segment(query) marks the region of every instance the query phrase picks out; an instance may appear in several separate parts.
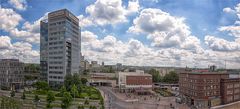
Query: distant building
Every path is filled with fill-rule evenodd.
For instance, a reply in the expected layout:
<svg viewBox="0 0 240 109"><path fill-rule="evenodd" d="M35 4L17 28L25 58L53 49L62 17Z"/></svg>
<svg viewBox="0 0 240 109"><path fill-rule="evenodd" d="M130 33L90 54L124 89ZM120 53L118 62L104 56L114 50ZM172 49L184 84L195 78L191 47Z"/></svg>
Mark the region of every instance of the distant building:
<svg viewBox="0 0 240 109"><path fill-rule="evenodd" d="M239 88L240 83L240 79L238 78L229 78L229 74L225 71L219 72L212 72L216 70L213 70L211 67L210 71L208 70L198 70L185 72L181 72L179 75L179 83L180 97L181 97L183 101L192 106L194 106L197 108L208 108L210 107L228 103L240 100L240 86Z"/></svg>
<svg viewBox="0 0 240 109"><path fill-rule="evenodd" d="M82 60L80 64L81 68L82 71L87 70L91 69L90 68L90 65L88 61L86 60Z"/></svg>
<svg viewBox="0 0 240 109"><path fill-rule="evenodd" d="M19 61L18 59L1 59L0 62L0 83L1 89L11 89L13 90L22 88L24 84L24 76L23 78L24 70L24 63Z"/></svg>
<svg viewBox="0 0 240 109"><path fill-rule="evenodd" d="M155 70L157 70L161 76L165 76L167 74L172 71L175 71L175 69L170 67L163 67L161 68L155 68Z"/></svg>
<svg viewBox="0 0 240 109"><path fill-rule="evenodd" d="M150 91L148 90L152 90L152 75L148 74L145 74L144 71L140 71L138 70L135 72L119 72L118 75L118 86L121 92L134 92L139 93L143 92L144 93Z"/></svg>
<svg viewBox="0 0 240 109"><path fill-rule="evenodd" d="M40 44L40 53L41 73L44 80L45 80L47 75L47 79L50 86L57 87L62 85L64 81L64 77L68 74L79 73L80 64L81 48L81 42L79 24L79 19L74 15L66 9L61 9L63 10L59 10L52 12L51 11L48 15L48 19L41 22L40 25L40 33L41 37Z"/></svg>
<svg viewBox="0 0 240 109"><path fill-rule="evenodd" d="M35 82L40 79L41 75L40 77L40 65L39 64L35 64L31 63L32 64L27 63L29 64L24 64L24 75L23 73L24 77L24 80L26 85L31 85Z"/></svg>

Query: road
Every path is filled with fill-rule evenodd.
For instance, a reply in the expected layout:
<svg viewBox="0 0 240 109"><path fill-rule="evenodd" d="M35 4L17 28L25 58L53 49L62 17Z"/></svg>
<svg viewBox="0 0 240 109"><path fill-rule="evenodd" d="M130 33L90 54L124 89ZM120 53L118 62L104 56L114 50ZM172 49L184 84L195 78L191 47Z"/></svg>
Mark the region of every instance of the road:
<svg viewBox="0 0 240 109"><path fill-rule="evenodd" d="M100 90L104 92L104 97L106 101L105 102L105 109L170 109L169 105L162 105L161 103L161 105L155 102L156 103L146 103L139 101L121 100L123 99L118 98L110 88L104 87L98 87Z"/></svg>

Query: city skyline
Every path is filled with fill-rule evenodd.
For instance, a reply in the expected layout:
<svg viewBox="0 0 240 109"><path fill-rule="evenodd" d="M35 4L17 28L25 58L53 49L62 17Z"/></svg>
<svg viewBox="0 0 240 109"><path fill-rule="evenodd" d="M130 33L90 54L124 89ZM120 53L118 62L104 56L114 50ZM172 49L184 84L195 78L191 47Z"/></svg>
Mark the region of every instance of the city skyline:
<svg viewBox="0 0 240 109"><path fill-rule="evenodd" d="M183 0L170 2L158 0L132 0L128 1L116 0L71 0L73 1L63 0L60 2L43 0L39 1L21 0L2 0L0 10L1 17L0 26L0 58L17 58L24 62L29 62L40 63L40 21L47 18L47 13L61 9L67 9L79 18L79 24L81 28L82 44L82 54L90 61L94 60L102 62L103 61L107 64L111 64L122 63L126 65L153 66L174 66L207 67L214 64L221 68L239 68L240 62L240 43L239 39L240 5L237 0L229 1L217 1L201 0L187 1Z"/></svg>

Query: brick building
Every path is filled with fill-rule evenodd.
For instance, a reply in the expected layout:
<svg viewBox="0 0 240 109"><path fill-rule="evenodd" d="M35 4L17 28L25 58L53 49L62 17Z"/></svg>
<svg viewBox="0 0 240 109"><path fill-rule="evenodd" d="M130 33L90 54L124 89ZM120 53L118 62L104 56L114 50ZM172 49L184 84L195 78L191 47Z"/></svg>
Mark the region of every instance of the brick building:
<svg viewBox="0 0 240 109"><path fill-rule="evenodd" d="M118 84L120 91L125 92L135 92L139 93L143 92L144 93L150 91L148 90L152 90L152 75L148 74L144 74L146 73L139 71L135 71L137 72L119 72L118 77Z"/></svg>
<svg viewBox="0 0 240 109"><path fill-rule="evenodd" d="M238 101L240 100L240 78L225 78L227 79L222 79L221 82L221 91L222 99L222 103L225 104L233 102Z"/></svg>
<svg viewBox="0 0 240 109"><path fill-rule="evenodd" d="M184 102L185 102L189 105L193 106L197 108L206 108L222 104L225 104L233 102L240 100L240 78L229 78L229 74L226 72L210 72L207 70L204 70L200 71L195 71L180 73L179 76L179 84L180 96Z"/></svg>
<svg viewBox="0 0 240 109"><path fill-rule="evenodd" d="M190 72L180 73L179 78L179 84L180 94L182 98L187 104L192 105L198 108L205 108L218 105L221 104L220 83L222 78L223 79L228 78L229 75L225 72L217 72L199 71L192 71L194 72Z"/></svg>
<svg viewBox="0 0 240 109"><path fill-rule="evenodd" d="M1 89L11 89L13 90L22 88L24 81L24 76L23 78L24 70L24 63L21 62L17 59L1 59L0 62L0 85Z"/></svg>

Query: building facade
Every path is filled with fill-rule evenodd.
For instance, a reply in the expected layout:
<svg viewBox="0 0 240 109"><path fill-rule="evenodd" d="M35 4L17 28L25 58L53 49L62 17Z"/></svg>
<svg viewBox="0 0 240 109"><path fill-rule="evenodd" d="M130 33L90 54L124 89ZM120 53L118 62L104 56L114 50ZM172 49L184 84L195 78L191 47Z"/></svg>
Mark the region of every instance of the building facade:
<svg viewBox="0 0 240 109"><path fill-rule="evenodd" d="M199 71L195 71L191 72L179 73L179 87L180 95L183 100L183 101L192 106L194 106L197 108L206 108L214 106L221 104L221 100L220 85L221 79L229 78L227 77L229 76L227 73L223 72L217 72Z"/></svg>
<svg viewBox="0 0 240 109"><path fill-rule="evenodd" d="M138 70L135 72L119 72L118 75L118 86L121 92L126 92L124 91L131 92L137 92L141 90L141 91L145 91L152 90L152 75L148 74L146 74L142 71L138 71Z"/></svg>
<svg viewBox="0 0 240 109"><path fill-rule="evenodd" d="M221 82L221 90L222 100L222 104L233 103L231 102L239 101L240 99L240 78L228 78L226 79L222 79Z"/></svg>
<svg viewBox="0 0 240 109"><path fill-rule="evenodd" d="M44 20L40 21L40 79L44 81L47 81L48 79L48 22L47 20Z"/></svg>
<svg viewBox="0 0 240 109"><path fill-rule="evenodd" d="M62 9L62 10L55 11L48 14L47 27L48 29L46 39L41 42L41 46L46 47L47 49L47 54L41 54L42 59L43 58L47 55L47 63L42 62L40 66L44 66L47 65L47 77L49 85L55 87L63 84L65 75L69 74L78 73L79 73L80 64L81 48L81 42L79 24L79 19L66 9ZM42 24L41 27L43 26L44 27Z"/></svg>
<svg viewBox="0 0 240 109"><path fill-rule="evenodd" d="M206 108L223 104L231 103L240 100L240 78L229 78L229 73L225 72L211 72L215 70L213 70L209 69L212 71L196 71L181 73L179 75L179 85L180 95L183 101L192 106L194 106L197 108Z"/></svg>
<svg viewBox="0 0 240 109"><path fill-rule="evenodd" d="M0 62L0 83L1 89L9 89L14 90L22 88L24 84L24 76L23 78L24 72L24 63L21 62L17 59L1 59Z"/></svg>

